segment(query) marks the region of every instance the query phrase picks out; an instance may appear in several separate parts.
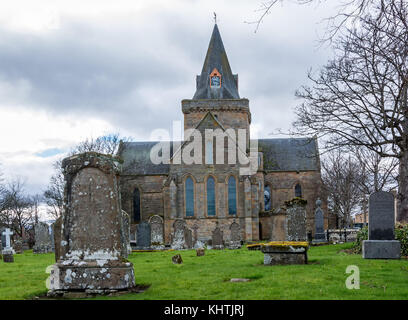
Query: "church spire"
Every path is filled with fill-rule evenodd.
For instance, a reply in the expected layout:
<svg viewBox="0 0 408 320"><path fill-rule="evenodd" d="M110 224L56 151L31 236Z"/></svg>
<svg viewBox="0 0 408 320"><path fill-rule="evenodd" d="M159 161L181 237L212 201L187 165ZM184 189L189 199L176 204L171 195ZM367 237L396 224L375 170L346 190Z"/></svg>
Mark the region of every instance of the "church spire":
<svg viewBox="0 0 408 320"><path fill-rule="evenodd" d="M239 99L238 86L238 75L233 75L229 63L226 52L224 48L220 33L217 24L215 23L204 63L202 70L201 75L197 76L196 92L193 99Z"/></svg>

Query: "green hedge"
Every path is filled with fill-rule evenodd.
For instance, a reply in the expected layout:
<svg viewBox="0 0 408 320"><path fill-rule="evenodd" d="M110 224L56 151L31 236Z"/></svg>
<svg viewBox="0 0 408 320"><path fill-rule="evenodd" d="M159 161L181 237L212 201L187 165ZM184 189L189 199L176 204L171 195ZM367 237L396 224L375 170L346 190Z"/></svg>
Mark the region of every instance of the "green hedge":
<svg viewBox="0 0 408 320"><path fill-rule="evenodd" d="M408 256L408 224L403 225L399 224L398 224L395 229L395 238L401 242L401 255L404 256ZM367 227L363 227L357 234L357 238L353 248L355 253L361 253L362 251L362 244L363 240L368 240L368 229Z"/></svg>

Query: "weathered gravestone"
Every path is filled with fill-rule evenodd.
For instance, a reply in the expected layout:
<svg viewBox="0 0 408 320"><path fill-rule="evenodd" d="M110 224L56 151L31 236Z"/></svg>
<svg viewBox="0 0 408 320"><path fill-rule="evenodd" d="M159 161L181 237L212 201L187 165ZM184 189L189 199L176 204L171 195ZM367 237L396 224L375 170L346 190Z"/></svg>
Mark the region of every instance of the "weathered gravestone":
<svg viewBox="0 0 408 320"><path fill-rule="evenodd" d="M122 233L123 241L122 239L123 245L123 255L124 257L128 257L128 255L132 253L132 250L130 240L130 217L123 209L122 211Z"/></svg>
<svg viewBox="0 0 408 320"><path fill-rule="evenodd" d="M212 245L213 249L222 249L224 248L223 237L223 231L217 226L214 230L212 234Z"/></svg>
<svg viewBox="0 0 408 320"><path fill-rule="evenodd" d="M14 252L13 248L11 246L11 235L13 235L13 232L9 231L11 230L7 228L2 232L2 234L5 238L5 244L3 248L2 253L3 261L7 263L10 263L14 262L14 255L13 257Z"/></svg>
<svg viewBox="0 0 408 320"><path fill-rule="evenodd" d="M183 262L182 258L180 254L178 254L172 257L172 262L175 264L182 264Z"/></svg>
<svg viewBox="0 0 408 320"><path fill-rule="evenodd" d="M326 242L326 236L324 230L324 216L323 212L321 208L321 203L322 203L320 199L319 198L316 202L317 207L315 211L315 233L314 237L313 242L319 243L322 242Z"/></svg>
<svg viewBox="0 0 408 320"><path fill-rule="evenodd" d="M60 217L54 222L53 226L54 234L54 245L55 259L56 263L61 258L61 249L60 251L61 243L61 231L62 221L62 217Z"/></svg>
<svg viewBox="0 0 408 320"><path fill-rule="evenodd" d="M122 256L121 220L122 216L118 186L119 185L120 163L119 158L90 152L64 158L62 165L66 185L64 193L64 210L62 218L60 250L61 258L52 266L48 284L50 290L49 294L54 295L60 292L83 291L94 293L110 292L114 290L127 289L134 286L134 274L133 265Z"/></svg>
<svg viewBox="0 0 408 320"><path fill-rule="evenodd" d="M286 202L286 241L307 241L306 220L306 201L301 199L294 199L294 200Z"/></svg>
<svg viewBox="0 0 408 320"><path fill-rule="evenodd" d="M0 250L4 250L2 249L6 247L6 239L4 235L3 236L3 232L4 232L6 228L0 228Z"/></svg>
<svg viewBox="0 0 408 320"><path fill-rule="evenodd" d="M179 250L184 249L187 247L185 237L186 233L185 231L186 225L185 221L181 219L177 219L173 224L174 233L173 233L172 237L171 248L175 250Z"/></svg>
<svg viewBox="0 0 408 320"><path fill-rule="evenodd" d="M138 224L137 229L137 249L141 250L145 249L146 250L151 249L151 227L149 223L145 222L142 222Z"/></svg>
<svg viewBox="0 0 408 320"><path fill-rule="evenodd" d="M16 254L22 254L24 252L23 247L23 241L20 239L16 239L13 244L13 248Z"/></svg>
<svg viewBox="0 0 408 320"><path fill-rule="evenodd" d="M241 248L241 229L239 224L234 221L231 225L230 228L231 237L229 247L231 249L237 249Z"/></svg>
<svg viewBox="0 0 408 320"><path fill-rule="evenodd" d="M41 222L40 222L35 225L34 231L35 233L35 244L33 248L33 253L39 253L37 254L44 253L53 252L53 246L50 233L48 224Z"/></svg>
<svg viewBox="0 0 408 320"><path fill-rule="evenodd" d="M184 236L185 240L185 244L187 249L191 249L193 246L193 239L192 230L185 226L184 232L185 234Z"/></svg>
<svg viewBox="0 0 408 320"><path fill-rule="evenodd" d="M149 221L151 228L151 243L153 248L156 249L164 249L164 227L163 218L157 215L153 215L155 216L150 217Z"/></svg>
<svg viewBox="0 0 408 320"><path fill-rule="evenodd" d="M401 246L399 241L395 240L394 230L395 232L394 207L394 197L392 193L382 191L378 191L370 195L369 202L369 233L368 240L363 241L362 253L364 259L399 259L400 257Z"/></svg>

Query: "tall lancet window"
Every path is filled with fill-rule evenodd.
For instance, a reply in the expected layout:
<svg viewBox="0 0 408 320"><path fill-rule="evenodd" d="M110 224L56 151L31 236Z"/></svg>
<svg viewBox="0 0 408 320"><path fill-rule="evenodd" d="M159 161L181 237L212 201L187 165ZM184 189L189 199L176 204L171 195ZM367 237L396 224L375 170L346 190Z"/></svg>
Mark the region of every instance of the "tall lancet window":
<svg viewBox="0 0 408 320"><path fill-rule="evenodd" d="M295 197L297 197L301 198L302 196L302 189L300 184L296 184L295 189Z"/></svg>
<svg viewBox="0 0 408 320"><path fill-rule="evenodd" d="M215 192L215 182L214 178L210 176L207 180L207 215L210 216L215 216L216 214Z"/></svg>
<svg viewBox="0 0 408 320"><path fill-rule="evenodd" d="M186 216L194 216L194 182L192 178L190 177L188 177L185 182L185 204Z"/></svg>
<svg viewBox="0 0 408 320"><path fill-rule="evenodd" d="M236 215L237 213L237 203L236 184L236 180L234 176L230 176L228 180L228 211L230 215Z"/></svg>
<svg viewBox="0 0 408 320"><path fill-rule="evenodd" d="M134 222L140 222L141 212L141 205L140 196L140 192L138 188L135 188L133 194L133 218Z"/></svg>

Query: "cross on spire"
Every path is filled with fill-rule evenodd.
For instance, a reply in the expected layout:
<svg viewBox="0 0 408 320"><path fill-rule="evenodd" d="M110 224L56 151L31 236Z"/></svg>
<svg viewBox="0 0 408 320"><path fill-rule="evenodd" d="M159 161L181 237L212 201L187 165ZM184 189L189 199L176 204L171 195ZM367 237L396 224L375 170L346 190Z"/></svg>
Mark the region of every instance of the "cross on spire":
<svg viewBox="0 0 408 320"><path fill-rule="evenodd" d="M217 15L215 11L214 14L214 23L217 24Z"/></svg>

